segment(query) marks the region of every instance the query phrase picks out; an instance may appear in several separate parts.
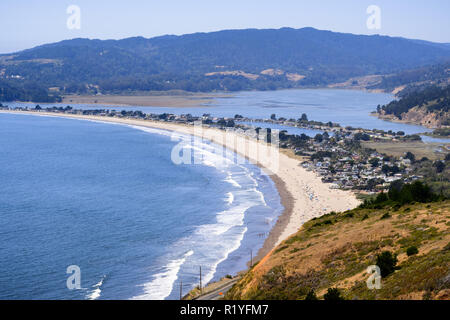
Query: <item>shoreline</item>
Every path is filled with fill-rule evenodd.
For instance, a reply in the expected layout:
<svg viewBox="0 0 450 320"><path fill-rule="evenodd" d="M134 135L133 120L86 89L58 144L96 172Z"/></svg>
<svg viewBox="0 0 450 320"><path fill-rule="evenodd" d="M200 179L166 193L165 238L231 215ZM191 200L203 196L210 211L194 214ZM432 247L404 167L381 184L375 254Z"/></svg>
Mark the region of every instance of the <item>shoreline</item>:
<svg viewBox="0 0 450 320"><path fill-rule="evenodd" d="M417 122L404 120L401 120L397 118L392 116L382 115L376 112L371 112L369 115L377 118L381 120L390 122L417 126L423 127L430 130L437 129L438 127L430 125L431 124L422 124Z"/></svg>
<svg viewBox="0 0 450 320"><path fill-rule="evenodd" d="M300 161L279 151L279 169L275 172L266 172L275 185L280 197L280 201L284 208L254 259L254 263L260 260L269 253L279 244L300 229L304 222L332 211L344 211L357 206L360 202L356 198L353 192L334 189L330 189L329 185L325 184L314 172L308 171L299 165ZM226 141L220 139L221 131L217 129L205 128L199 136L192 126L178 124L131 119L121 118L113 118L98 116L90 116L50 113L46 112L0 111L0 113L11 114L20 114L38 116L44 116L100 121L160 129L201 137L212 142L225 147L249 160L251 164L258 166L264 170L268 169L256 159L247 155L247 149L240 150L238 145L232 148L226 145ZM264 143L250 140L249 144L262 148L268 148ZM237 133L232 133L233 137L237 137Z"/></svg>
<svg viewBox="0 0 450 320"><path fill-rule="evenodd" d="M56 102L6 101L3 103L19 103L37 105L35 104L48 105L62 105L85 104L102 106L106 108L125 107L152 107L165 108L176 107L180 108L189 107L214 107L213 101L218 98L228 98L240 93L251 92L265 92L265 91L253 89L255 90L227 91L197 92L181 91L150 91L146 94L142 93L138 94L122 94L86 95L62 95L62 102ZM333 84L322 86L307 86L291 88L280 88L268 91L316 90L338 90L359 91L373 93L377 93L394 94L391 92L387 92L380 89L368 89L364 87L340 86L333 86Z"/></svg>

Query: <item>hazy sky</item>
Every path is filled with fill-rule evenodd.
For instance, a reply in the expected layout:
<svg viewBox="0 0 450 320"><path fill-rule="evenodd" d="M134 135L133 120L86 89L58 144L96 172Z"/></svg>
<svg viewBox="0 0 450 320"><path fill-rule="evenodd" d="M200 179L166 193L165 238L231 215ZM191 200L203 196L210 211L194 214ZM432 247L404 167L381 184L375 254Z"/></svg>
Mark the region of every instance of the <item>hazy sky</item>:
<svg viewBox="0 0 450 320"><path fill-rule="evenodd" d="M223 29L301 27L309 26L321 29L359 34L379 34L442 42L450 42L450 0L332 0L220 0L85 0L0 0L0 53L14 52L41 44L79 37L107 39L117 39L134 36L150 37L167 34L178 34L214 31ZM369 16L366 12L368 5L377 5L381 10L381 30L369 30L365 24ZM81 29L71 29L67 28L67 8L71 5L78 5L81 11Z"/></svg>

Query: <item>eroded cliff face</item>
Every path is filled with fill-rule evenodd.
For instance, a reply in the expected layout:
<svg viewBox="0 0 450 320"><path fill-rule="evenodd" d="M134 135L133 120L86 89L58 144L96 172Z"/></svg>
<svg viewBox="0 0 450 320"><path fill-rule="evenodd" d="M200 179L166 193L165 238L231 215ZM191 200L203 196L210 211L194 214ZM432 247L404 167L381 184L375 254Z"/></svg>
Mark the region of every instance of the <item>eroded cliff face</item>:
<svg viewBox="0 0 450 320"><path fill-rule="evenodd" d="M396 121L406 123L410 123L424 126L430 128L439 128L448 126L450 122L450 113L441 111L439 112L430 112L424 107L414 107L407 112L401 114L401 119L393 115L385 114L383 110L378 114L378 117L385 120Z"/></svg>
<svg viewBox="0 0 450 320"><path fill-rule="evenodd" d="M406 113L402 113L402 120L408 122L415 123L431 128L439 128L448 123L450 118L448 112L429 112L424 108L416 107L411 109Z"/></svg>

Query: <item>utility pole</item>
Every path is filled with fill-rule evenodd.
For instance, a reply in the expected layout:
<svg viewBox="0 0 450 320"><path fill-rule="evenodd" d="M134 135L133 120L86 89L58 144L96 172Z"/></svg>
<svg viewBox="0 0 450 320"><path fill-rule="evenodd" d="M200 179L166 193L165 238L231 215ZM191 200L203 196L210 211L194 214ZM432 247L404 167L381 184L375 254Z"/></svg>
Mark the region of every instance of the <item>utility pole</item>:
<svg viewBox="0 0 450 320"><path fill-rule="evenodd" d="M251 268L253 264L252 260L253 260L252 250L250 250L251 255L250 264L250 268Z"/></svg>
<svg viewBox="0 0 450 320"><path fill-rule="evenodd" d="M200 294L202 294L202 276L201 265L200 268Z"/></svg>
<svg viewBox="0 0 450 320"><path fill-rule="evenodd" d="M180 279L180 300L182 300L182 282Z"/></svg>

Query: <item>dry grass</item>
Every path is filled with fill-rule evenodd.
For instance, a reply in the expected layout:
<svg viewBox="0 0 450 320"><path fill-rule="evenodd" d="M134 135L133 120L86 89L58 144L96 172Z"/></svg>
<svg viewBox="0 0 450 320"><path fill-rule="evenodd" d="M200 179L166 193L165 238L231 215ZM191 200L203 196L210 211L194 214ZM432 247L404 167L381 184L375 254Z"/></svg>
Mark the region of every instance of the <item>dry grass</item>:
<svg viewBox="0 0 450 320"><path fill-rule="evenodd" d="M450 241L450 201L430 204L416 204L403 207L395 212L391 207L378 210L368 209L357 209L347 212L329 215L307 222L298 233L282 243L252 270L246 274L228 294L226 298L235 299L302 299L311 288L320 296L324 294L329 287L337 287L342 289L344 296L349 299L401 299L422 297L437 298L443 295L442 290L448 289L444 282L450 271L449 259L450 252L447 248ZM398 265L402 268L382 281L383 289L374 291L367 289L365 282L368 276L365 271L369 265L375 264L376 254L386 250L398 254ZM419 249L419 254L411 257L406 256L406 248L415 244ZM390 218L380 219L387 212L390 214Z"/></svg>
<svg viewBox="0 0 450 320"><path fill-rule="evenodd" d="M443 159L444 157L443 153L436 152L437 147L438 149L439 144L435 143L428 143L426 144L420 141L414 142L363 142L362 144L364 147L374 149L381 153L384 153L388 155L398 157L403 156L407 151L411 152L415 155L416 159L420 159L426 157L432 160Z"/></svg>

